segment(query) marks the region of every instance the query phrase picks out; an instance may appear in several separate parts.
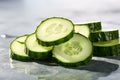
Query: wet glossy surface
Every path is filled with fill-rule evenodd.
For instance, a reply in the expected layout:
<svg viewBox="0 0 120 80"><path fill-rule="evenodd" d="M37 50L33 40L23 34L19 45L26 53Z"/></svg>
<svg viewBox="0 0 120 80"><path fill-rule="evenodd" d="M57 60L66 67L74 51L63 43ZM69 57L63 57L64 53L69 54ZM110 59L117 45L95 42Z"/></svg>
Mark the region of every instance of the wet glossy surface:
<svg viewBox="0 0 120 80"><path fill-rule="evenodd" d="M91 62L87 65L73 68L66 68L61 66L51 65L41 62L25 62L17 61L13 60L13 62L10 61L9 56L9 46L10 42L14 39L15 36L17 36L34 32L36 28L36 27L40 22L42 20L45 18L53 16L59 16L66 17L72 20L74 23L91 21L95 21L97 20L102 21L102 26L105 28L115 28L119 29L120 23L120 4L119 6L120 1L116 0L109 0L111 1L106 0L102 0L98 1L94 0L86 0L82 1L78 0L57 0L59 1L53 0L19 0L0 0L0 33L2 37L0 39L0 80L119 80L120 76L120 56L114 57L102 58L98 58L94 57ZM7 34L6 36L3 34Z"/></svg>

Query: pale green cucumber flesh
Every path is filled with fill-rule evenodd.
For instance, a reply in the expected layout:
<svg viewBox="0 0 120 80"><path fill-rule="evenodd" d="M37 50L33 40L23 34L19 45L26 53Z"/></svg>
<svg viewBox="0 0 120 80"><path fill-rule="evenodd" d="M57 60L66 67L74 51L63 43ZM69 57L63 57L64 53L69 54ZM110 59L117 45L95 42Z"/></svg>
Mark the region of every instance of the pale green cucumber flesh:
<svg viewBox="0 0 120 80"><path fill-rule="evenodd" d="M53 48L53 46L48 46L50 47L43 46L37 43L39 42L37 41L35 33L32 34L30 34L27 38L25 42L26 46L27 54L28 55L32 58L37 59L46 59L50 57L52 55L51 52Z"/></svg>
<svg viewBox="0 0 120 80"><path fill-rule="evenodd" d="M87 37L88 39L90 35L90 27L89 29L88 25L83 25L75 24L74 29L75 27L75 33L79 33Z"/></svg>
<svg viewBox="0 0 120 80"><path fill-rule="evenodd" d="M37 27L36 31L36 35L38 40L41 45L46 46L57 45L64 42L69 41L67 40L71 39L72 36L73 38L74 27L73 23L69 20L64 18L57 17L53 17L51 18L45 19L45 20L41 22L41 24Z"/></svg>
<svg viewBox="0 0 120 80"><path fill-rule="evenodd" d="M56 61L62 65L69 66L76 66L80 65L85 62L86 63L88 63L91 58L92 54L92 44L89 39L84 36L80 34L74 34L73 38L66 42L62 44L55 46L53 50L53 57L58 60Z"/></svg>

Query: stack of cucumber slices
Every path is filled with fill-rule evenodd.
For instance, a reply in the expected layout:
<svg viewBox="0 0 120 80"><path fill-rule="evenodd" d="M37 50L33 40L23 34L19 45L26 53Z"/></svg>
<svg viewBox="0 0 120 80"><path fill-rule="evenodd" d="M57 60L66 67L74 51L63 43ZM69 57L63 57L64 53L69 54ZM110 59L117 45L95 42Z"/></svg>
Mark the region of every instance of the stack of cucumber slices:
<svg viewBox="0 0 120 80"><path fill-rule="evenodd" d="M20 36L13 40L10 45L10 52L11 50L10 57L13 59L23 61L40 60L44 61L49 60L47 61L53 60L54 62L63 66L65 66L69 67L82 65L86 64L91 60L92 56L92 55L99 56L105 56L118 55L119 51L118 49L119 45L119 39L118 30L104 31L101 30L101 22L94 22L78 24L73 24L72 21L65 18L57 17L52 17L44 20L38 25L36 30L34 33L26 35ZM93 48L94 46L94 50Z"/></svg>
<svg viewBox="0 0 120 80"><path fill-rule="evenodd" d="M120 50L119 47L120 49L119 38L119 30L117 29L102 29L102 27L101 22L91 22L89 23L75 24L75 32L78 33L82 34L90 39L90 40L93 44L93 56L103 57L104 56L118 56L120 54Z"/></svg>

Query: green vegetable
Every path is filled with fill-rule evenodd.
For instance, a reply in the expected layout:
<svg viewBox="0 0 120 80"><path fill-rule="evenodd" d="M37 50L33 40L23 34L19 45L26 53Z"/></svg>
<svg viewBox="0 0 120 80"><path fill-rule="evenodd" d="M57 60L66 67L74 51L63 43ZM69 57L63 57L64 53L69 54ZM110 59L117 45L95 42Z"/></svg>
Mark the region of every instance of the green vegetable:
<svg viewBox="0 0 120 80"><path fill-rule="evenodd" d="M48 18L41 22L39 26L38 26L36 30L36 34L39 44L43 45L44 46L51 46L60 44L67 41L73 37L74 27L73 23L69 20L64 18L58 17L51 17L53 18Z"/></svg>
<svg viewBox="0 0 120 80"><path fill-rule="evenodd" d="M41 44L38 44L36 37L37 36L33 33L34 34L29 35L26 40L25 42L26 46L27 49L25 50L27 51L26 54L32 58L37 59L41 59L41 60L50 58L52 55L51 50L52 52L53 46L48 47L40 45Z"/></svg>
<svg viewBox="0 0 120 80"><path fill-rule="evenodd" d="M93 45L94 50L93 51L93 55L96 56L114 56L115 55L116 56L120 54L120 48L119 39L116 39L114 40L102 42L94 42Z"/></svg>
<svg viewBox="0 0 120 80"><path fill-rule="evenodd" d="M91 22L87 23L83 23L79 24L74 24L75 32L75 33L79 33L87 37L88 39L90 36L90 34L91 32L100 31L102 27L101 26L101 22Z"/></svg>
<svg viewBox="0 0 120 80"><path fill-rule="evenodd" d="M13 59L24 61L30 61L31 58L27 55L26 56L25 46L24 42L25 44L25 40L27 37L27 35L25 35L23 36L17 37L16 39L12 41L10 45L10 49L11 53L10 52L10 57Z"/></svg>
<svg viewBox="0 0 120 80"><path fill-rule="evenodd" d="M119 31L117 30L109 30L105 31L100 31L92 32L90 35L90 39L92 42L96 42L107 41L117 39L119 38Z"/></svg>
<svg viewBox="0 0 120 80"><path fill-rule="evenodd" d="M64 66L68 66L69 67L73 66L77 66L85 64L87 64L90 60L92 56L92 51L93 47L92 49L92 44L89 39L84 36L80 34L74 34L73 38L66 42L62 44L55 46L53 50L53 56L56 60L56 62Z"/></svg>
<svg viewBox="0 0 120 80"><path fill-rule="evenodd" d="M75 26L75 33L79 33L87 37L88 39L90 35L90 27L89 29L88 25L83 25L75 24L74 28Z"/></svg>
<svg viewBox="0 0 120 80"><path fill-rule="evenodd" d="M91 22L78 24L75 24L75 26L88 26L90 28L90 32L93 32L98 31L102 29L101 22L99 21L95 22Z"/></svg>

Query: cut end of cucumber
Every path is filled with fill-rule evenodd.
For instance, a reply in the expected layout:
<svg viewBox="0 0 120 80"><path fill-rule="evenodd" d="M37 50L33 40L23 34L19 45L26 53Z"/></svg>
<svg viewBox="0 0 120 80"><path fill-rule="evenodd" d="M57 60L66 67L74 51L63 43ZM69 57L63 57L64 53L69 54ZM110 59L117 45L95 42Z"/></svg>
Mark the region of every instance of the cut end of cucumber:
<svg viewBox="0 0 120 80"><path fill-rule="evenodd" d="M50 43L51 45L51 42L60 41L58 40L63 39L62 42L65 42L63 38L68 37L66 36L74 35L72 34L74 30L74 26L72 22L69 20L64 18L56 17L51 17L53 18L49 18L41 22L41 23L38 27L36 31L36 34L39 41L40 39L42 45L42 42L47 42L48 45ZM55 44L59 44L57 43L55 43Z"/></svg>
<svg viewBox="0 0 120 80"><path fill-rule="evenodd" d="M66 42L62 44L55 46L53 52L54 57L60 62L69 64L76 63L80 63L86 61L87 58L92 55L92 44L89 40L89 39L79 34L74 34L73 38Z"/></svg>

